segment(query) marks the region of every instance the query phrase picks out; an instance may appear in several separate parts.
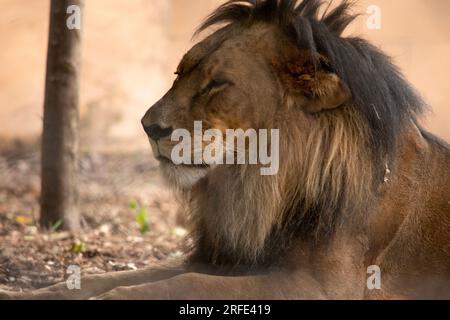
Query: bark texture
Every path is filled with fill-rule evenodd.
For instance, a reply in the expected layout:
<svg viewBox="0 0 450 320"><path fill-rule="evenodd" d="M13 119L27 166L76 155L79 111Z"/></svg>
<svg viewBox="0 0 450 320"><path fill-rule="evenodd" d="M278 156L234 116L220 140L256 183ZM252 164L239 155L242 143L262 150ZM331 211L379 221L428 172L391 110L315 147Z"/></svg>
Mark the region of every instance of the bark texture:
<svg viewBox="0 0 450 320"><path fill-rule="evenodd" d="M79 93L79 80L81 53L81 31L77 29L70 30L67 25L67 19L71 16L67 12L67 7L75 5L82 9L82 0L51 0L50 23L44 108L44 126L42 142L42 180L41 213L40 222L42 226L47 228L61 222L64 229L75 231L80 228L80 215L77 208L78 194L77 188L78 154Z"/></svg>

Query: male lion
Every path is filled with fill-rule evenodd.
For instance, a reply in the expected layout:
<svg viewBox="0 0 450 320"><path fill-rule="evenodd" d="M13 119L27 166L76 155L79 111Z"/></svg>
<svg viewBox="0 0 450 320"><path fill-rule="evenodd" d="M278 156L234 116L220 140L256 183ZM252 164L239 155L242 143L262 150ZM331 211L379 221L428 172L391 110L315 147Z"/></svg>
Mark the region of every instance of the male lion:
<svg viewBox="0 0 450 320"><path fill-rule="evenodd" d="M73 292L60 285L31 293L26 298L173 299L383 299L450 298L450 147L420 128L416 119L423 112L424 102L385 55L362 39L341 37L342 32L354 18L346 1L319 18L320 0L233 0L224 4L207 19L201 30L217 24L223 26L187 53L178 68L178 76L171 90L149 110L142 121L164 175L182 197L184 207L188 208L194 245L186 260L178 265L85 278L82 291ZM171 139L172 130L184 128L192 131L194 121L203 121L204 129L280 129L280 167L277 175L261 176L259 165L175 165L170 158L175 144ZM368 283L368 270L381 271L381 283Z"/></svg>

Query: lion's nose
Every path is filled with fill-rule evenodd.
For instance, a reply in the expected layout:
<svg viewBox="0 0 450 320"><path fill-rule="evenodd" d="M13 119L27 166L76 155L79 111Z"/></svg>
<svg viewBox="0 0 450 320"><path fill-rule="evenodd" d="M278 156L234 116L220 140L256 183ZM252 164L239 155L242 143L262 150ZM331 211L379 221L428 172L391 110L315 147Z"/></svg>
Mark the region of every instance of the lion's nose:
<svg viewBox="0 0 450 320"><path fill-rule="evenodd" d="M171 135L174 129L170 128L163 128L159 125L158 124L154 124L149 126L146 126L143 122L143 126L145 131L150 138L156 141Z"/></svg>

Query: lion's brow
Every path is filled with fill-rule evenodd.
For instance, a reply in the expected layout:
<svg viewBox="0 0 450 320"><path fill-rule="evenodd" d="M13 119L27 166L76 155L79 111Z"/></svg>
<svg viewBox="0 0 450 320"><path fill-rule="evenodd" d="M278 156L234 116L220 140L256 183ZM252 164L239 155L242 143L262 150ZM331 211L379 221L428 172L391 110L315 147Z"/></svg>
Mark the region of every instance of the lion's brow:
<svg viewBox="0 0 450 320"><path fill-rule="evenodd" d="M191 53L187 53L182 59L180 63L177 68L176 74L180 76L188 74L198 66L204 58L205 57L199 58L201 57L194 57Z"/></svg>

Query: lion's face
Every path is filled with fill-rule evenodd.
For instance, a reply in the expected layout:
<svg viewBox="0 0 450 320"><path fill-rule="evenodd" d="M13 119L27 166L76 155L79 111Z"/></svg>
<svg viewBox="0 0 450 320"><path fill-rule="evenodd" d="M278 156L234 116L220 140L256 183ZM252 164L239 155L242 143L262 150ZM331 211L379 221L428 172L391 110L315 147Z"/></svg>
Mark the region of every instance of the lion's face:
<svg viewBox="0 0 450 320"><path fill-rule="evenodd" d="M278 32L271 26L257 25L243 32L233 32L225 38L219 31L206 39L190 50L185 56L178 67L176 79L172 87L161 100L151 107L142 120L145 129L150 138L150 142L155 156L160 162L163 175L172 184L185 189L193 186L216 167L205 165L174 165L172 158L172 151L179 142L171 139L174 130L185 129L194 137L194 122L202 121L202 130L217 129L225 136L226 129L271 129L275 124L293 116L282 106L293 86L300 82L307 83L309 78L296 78L299 74L285 75L291 71L287 66L280 68L280 60L288 58L279 56L277 46L281 46ZM193 142L191 149L192 156L204 150L210 142L201 142L202 150L196 150ZM304 66L307 61L301 61L301 55L297 55L296 65ZM301 95L307 89L301 89L294 95ZM226 154L228 148L224 142L223 149ZM297 121L307 121L300 115ZM312 84L305 84L310 89ZM287 85L286 81L293 82Z"/></svg>
<svg viewBox="0 0 450 320"><path fill-rule="evenodd" d="M178 76L173 85L166 95L149 110L142 121L147 130L155 157L161 162L161 168L164 175L169 181L183 188L190 187L206 175L213 168L205 165L174 165L171 160L171 154L174 147L178 142L171 141L171 133L177 129L186 129L194 136L194 121L201 121L203 131L210 129L218 129L225 135L227 129L232 129L267 128L267 119L272 119L275 114L275 108L280 97L276 82L270 74L267 63L264 58L255 54L248 42L248 37L235 37L222 42L218 39L208 39L196 46L185 55L177 71ZM219 46L215 51L205 55L204 51L210 51L210 46ZM192 155L200 151L193 148ZM203 149L208 143L202 143Z"/></svg>

